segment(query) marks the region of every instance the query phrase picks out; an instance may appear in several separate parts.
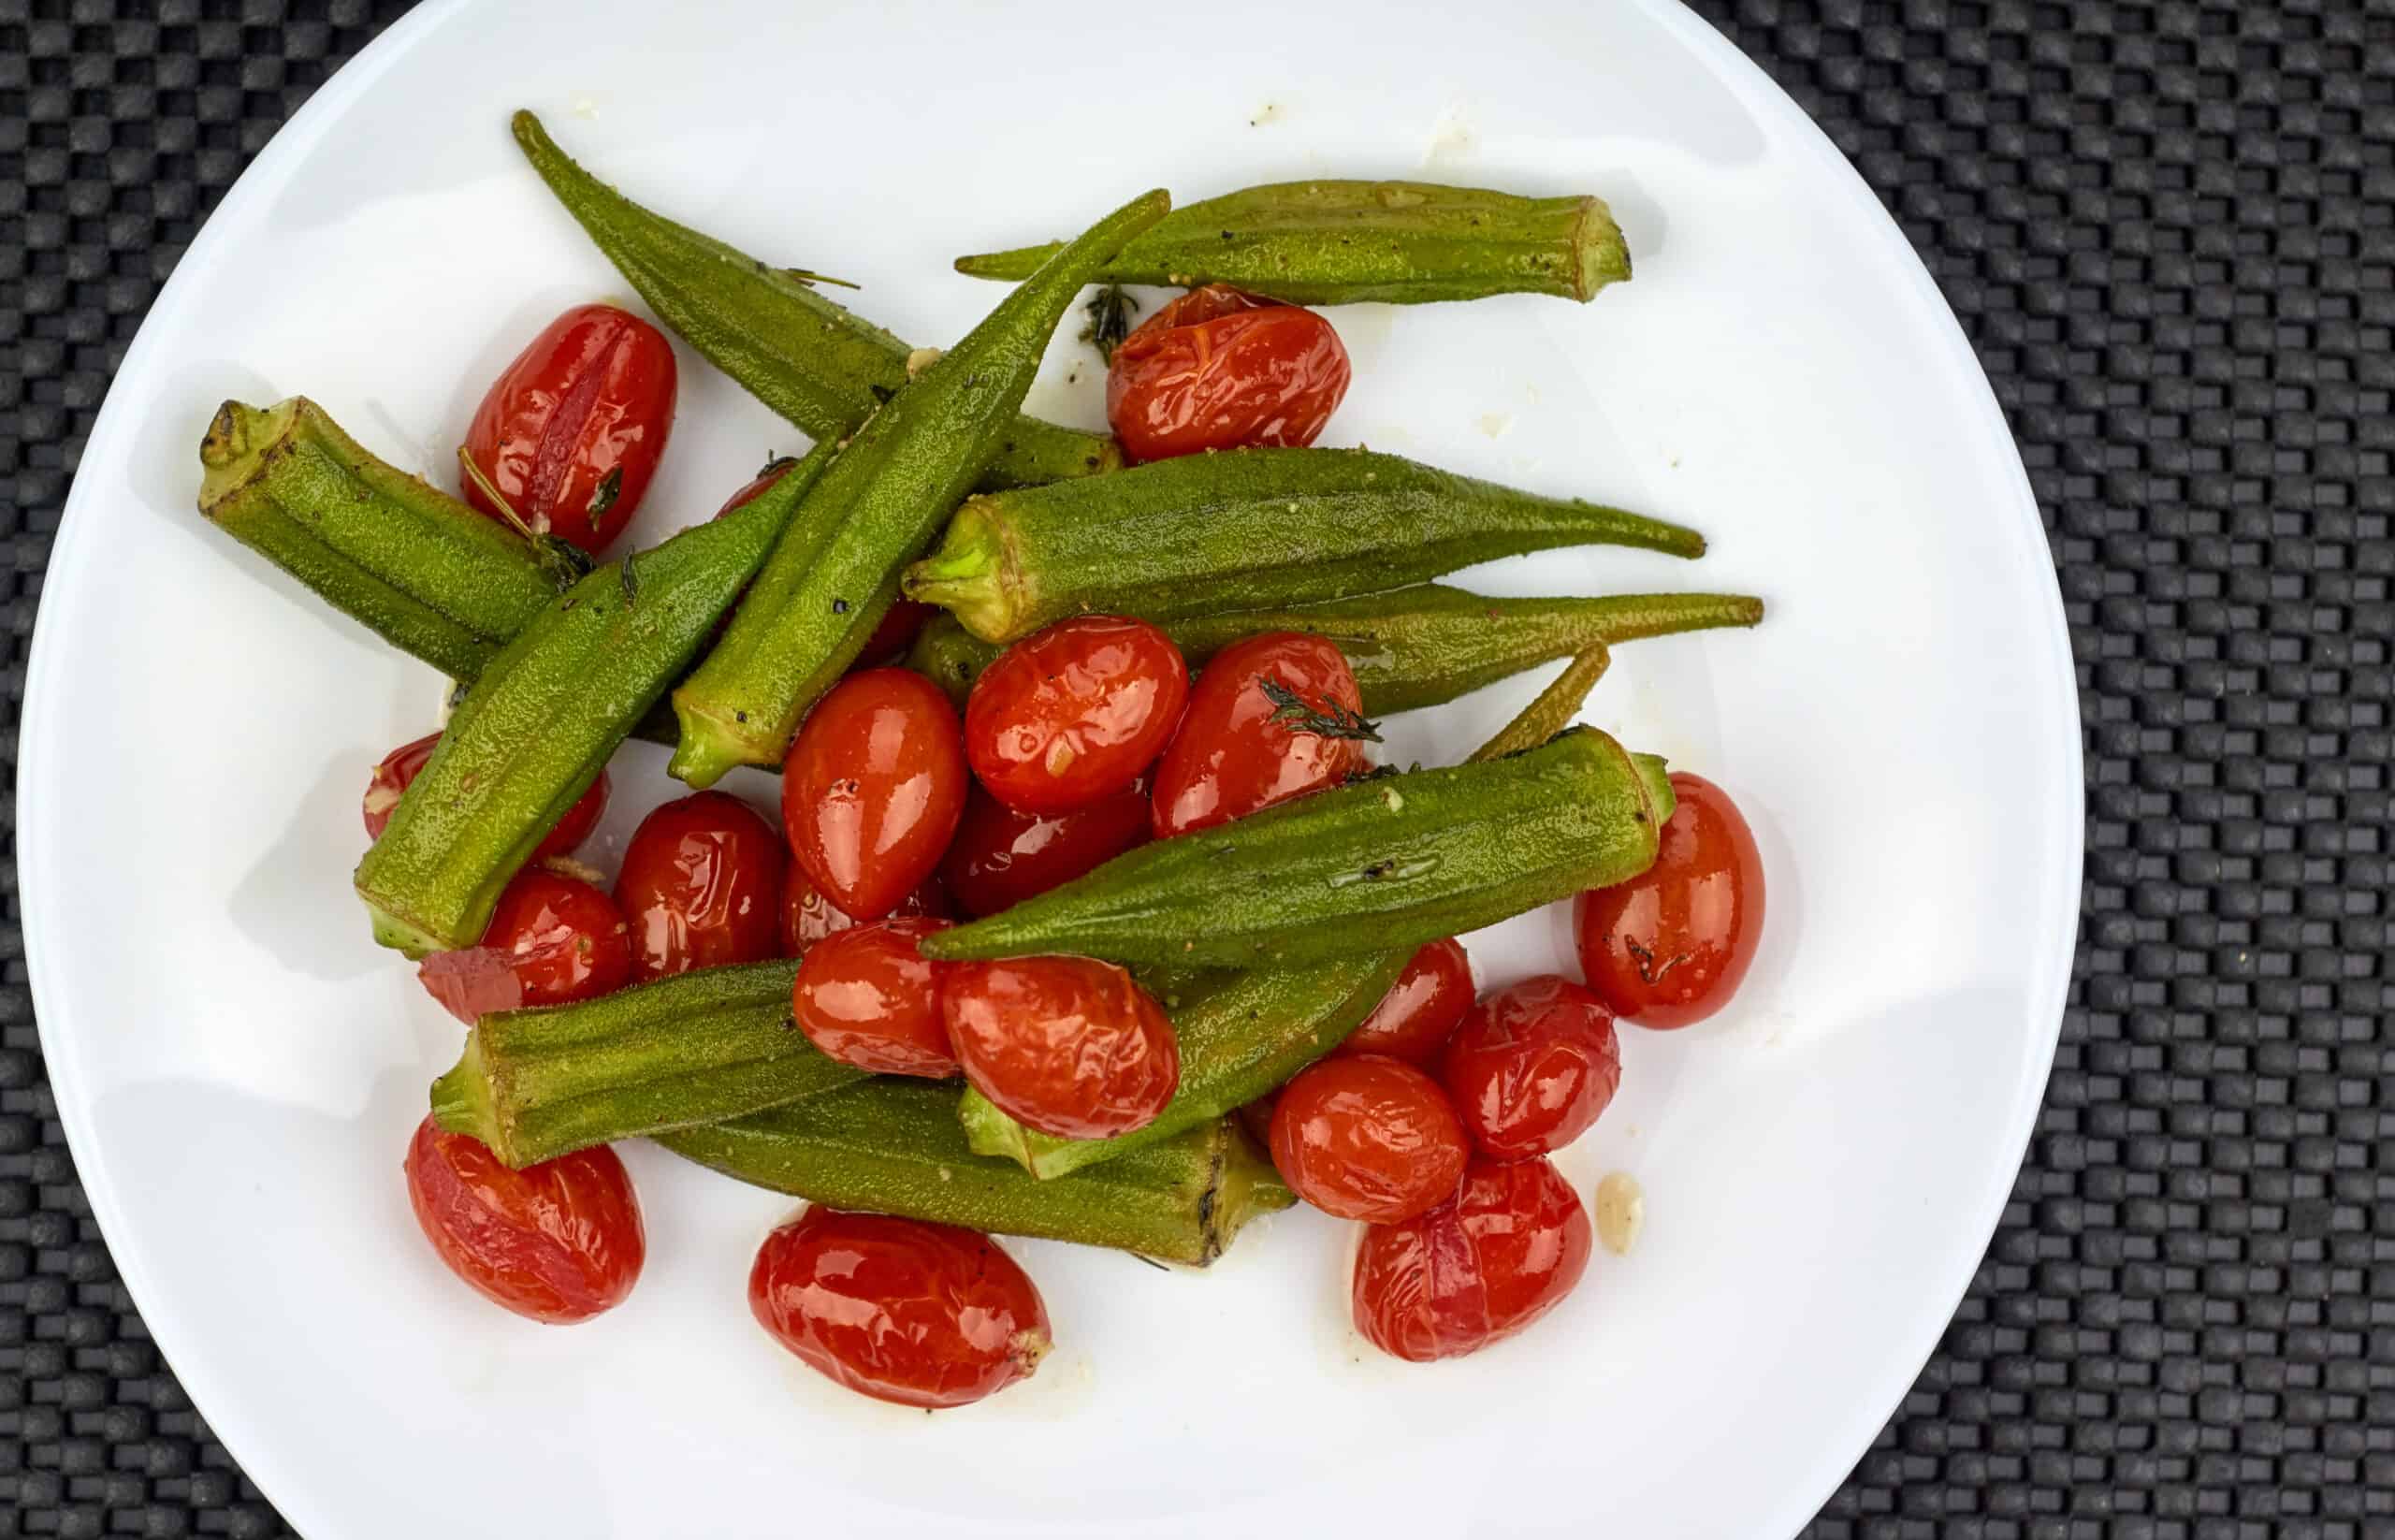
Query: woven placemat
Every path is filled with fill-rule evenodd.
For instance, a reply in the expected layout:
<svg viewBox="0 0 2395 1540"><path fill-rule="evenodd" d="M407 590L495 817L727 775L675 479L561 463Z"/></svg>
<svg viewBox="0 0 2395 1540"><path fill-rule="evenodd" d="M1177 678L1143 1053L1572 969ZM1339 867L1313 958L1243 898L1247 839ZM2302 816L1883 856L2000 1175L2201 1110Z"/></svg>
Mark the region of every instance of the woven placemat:
<svg viewBox="0 0 2395 1540"><path fill-rule="evenodd" d="M2387 924L2395 345L2395 11L2388 3L1709 2L1697 7L1796 97L1869 179L1961 315L2020 442L2054 545L2080 670L2089 794L2085 896L2077 966L2048 1105L2002 1228L1935 1360L1810 1533L1818 1537L2191 1540L2395 1535L2395 1110L2390 1110ZM0 338L18 362L0 382L0 567L7 637L5 835L13 842L15 733L35 604L69 475L105 386L161 282L232 179L302 99L405 6L0 0ZM287 1531L195 1415L132 1310L77 1184L45 1083L25 981L11 842L0 891L0 1535L269 1535Z"/></svg>

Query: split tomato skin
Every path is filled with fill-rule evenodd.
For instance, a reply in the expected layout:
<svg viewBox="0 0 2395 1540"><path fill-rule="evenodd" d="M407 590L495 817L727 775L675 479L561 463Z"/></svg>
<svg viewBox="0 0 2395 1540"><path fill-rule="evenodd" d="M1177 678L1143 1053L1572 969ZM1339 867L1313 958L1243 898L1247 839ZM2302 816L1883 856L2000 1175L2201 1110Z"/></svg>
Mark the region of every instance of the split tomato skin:
<svg viewBox="0 0 2395 1540"><path fill-rule="evenodd" d="M380 838L404 792L425 767L443 734L437 732L397 748L374 767L362 804L363 821L370 841ZM570 854L588 839L606 809L611 783L603 768L593 783L538 844L529 860L533 862Z"/></svg>
<svg viewBox="0 0 2395 1540"><path fill-rule="evenodd" d="M1366 1228L1355 1263L1351 1293L1352 1316L1359 1332L1382 1350L1407 1361L1422 1362L1468 1354L1518 1333L1561 1302L1585 1274L1591 1250L1592 1228L1578 1197L1547 1159L1509 1162L1478 1157L1469 1165L1455 1198L1409 1221Z"/></svg>
<svg viewBox="0 0 2395 1540"><path fill-rule="evenodd" d="M1052 1330L1040 1294L1020 1266L986 1236L959 1228L880 1215L836 1211L817 1205L771 1233L756 1255L748 1287L753 1315L776 1341L819 1373L861 1394L911 1407L938 1410L978 1402L1031 1374L1052 1344Z"/></svg>
<svg viewBox="0 0 2395 1540"><path fill-rule="evenodd" d="M613 893L630 927L634 982L644 982L693 969L767 960L778 954L785 851L775 827L740 798L709 790L663 803L646 816L627 845Z"/></svg>
<svg viewBox="0 0 2395 1540"><path fill-rule="evenodd" d="M1621 1066L1612 1014L1593 993L1558 975L1539 976L1495 992L1476 1005L1443 1048L1439 1077L1478 1149L1499 1159L1517 1159L1551 1153L1580 1137L1600 1116L1618 1088Z"/></svg>
<svg viewBox="0 0 2395 1540"><path fill-rule="evenodd" d="M1130 459L1143 461L1239 446L1305 445L1314 443L1348 389L1352 370L1346 352L1330 322L1313 312L1215 283L1181 295L1132 331L1115 350L1109 370L1107 398L1109 422Z"/></svg>
<svg viewBox="0 0 2395 1540"><path fill-rule="evenodd" d="M1646 872L1623 884L1581 893L1575 904L1575 926L1582 972L1589 987L1623 1020L1652 1029L1676 1029L1709 1018L1733 996L1750 966L1760 941L1765 908L1765 885L1760 851L1751 828L1727 793L1704 777L1683 772L1670 776L1677 806L1661 832L1657 859Z"/></svg>
<svg viewBox="0 0 2395 1540"><path fill-rule="evenodd" d="M672 344L655 326L615 307L594 304L569 309L534 338L492 384L474 414L465 441L465 452L518 518L536 533L551 533L596 556L622 532L642 501L670 436L678 384ZM465 501L493 517L505 516L500 505L473 476L460 474Z"/></svg>
<svg viewBox="0 0 2395 1540"><path fill-rule="evenodd" d="M976 679L964 717L967 758L978 779L1001 804L1021 814L1060 815L1123 790L1148 769L1177 727L1189 691L1188 669L1180 650L1160 629L1143 620L1107 616L1081 616L1054 624L1007 648Z"/></svg>
<svg viewBox="0 0 2395 1540"><path fill-rule="evenodd" d="M951 926L946 919L889 919L840 931L813 946L802 960L792 985L793 1019L809 1041L827 1056L872 1072L944 1079L960 1070L941 1012L940 995L946 966L922 957L917 946L922 937Z"/></svg>
<svg viewBox="0 0 2395 1540"><path fill-rule="evenodd" d="M979 785L972 789L958 828L940 867L940 880L964 913L976 918L990 915L1083 875L1152 837L1149 792L1143 781L1139 782L1055 816L1023 814L1007 807Z"/></svg>
<svg viewBox="0 0 2395 1540"><path fill-rule="evenodd" d="M1226 649L1209 662L1193 687L1181 726L1155 769L1152 827L1158 838L1219 825L1301 795L1339 784L1370 765L1362 737L1343 734L1368 732L1360 715L1360 693L1348 661L1332 642L1302 632L1272 632L1248 638ZM1310 730L1288 718L1293 708L1322 727L1339 726L1337 734Z"/></svg>
<svg viewBox="0 0 2395 1540"><path fill-rule="evenodd" d="M645 1231L636 1195L621 1159L608 1146L597 1146L514 1171L472 1136L443 1132L428 1115L415 1129L403 1165L413 1210L427 1239L452 1271L484 1296L516 1314L548 1325L587 1320L620 1303L633 1289L646 1258Z"/></svg>
<svg viewBox="0 0 2395 1540"><path fill-rule="evenodd" d="M1366 1019L1332 1052L1338 1055L1382 1054L1422 1067L1430 1066L1473 1005L1475 989L1470 958L1459 942L1447 937L1423 946L1408 960L1397 981Z"/></svg>
<svg viewBox="0 0 2395 1540"><path fill-rule="evenodd" d="M957 712L936 685L909 670L883 668L849 675L809 711L783 766L782 814L791 851L813 885L849 914L862 921L886 917L937 867L962 816L969 779Z"/></svg>
<svg viewBox="0 0 2395 1540"><path fill-rule="evenodd" d="M544 867L529 866L518 872L501 893L481 942L473 948L431 954L419 966L419 979L438 1001L469 1025L489 1011L577 1002L609 994L630 982L633 966L627 923L608 895L595 886Z"/></svg>
<svg viewBox="0 0 2395 1540"><path fill-rule="evenodd" d="M1387 1225L1411 1219L1452 1197L1466 1168L1471 1152L1463 1126L1438 1082L1415 1067L1384 1055L1325 1058L1295 1076L1278 1095L1270 1122L1270 1145L1274 1165L1292 1190L1313 1206L1340 1217Z"/></svg>
<svg viewBox="0 0 2395 1540"><path fill-rule="evenodd" d="M845 912L824 895L793 857L785 864L780 931L782 956L802 959L814 945L828 937L865 923ZM954 906L937 876L926 879L902 899L888 918L954 918Z"/></svg>
<svg viewBox="0 0 2395 1540"><path fill-rule="evenodd" d="M1177 1040L1161 1006L1117 966L1081 957L1051 955L951 965L941 991L943 1020L969 1083L1001 1110L1036 1131L1065 1139L1101 1139L1133 1131L1159 1116L1179 1085L1180 1061Z"/></svg>

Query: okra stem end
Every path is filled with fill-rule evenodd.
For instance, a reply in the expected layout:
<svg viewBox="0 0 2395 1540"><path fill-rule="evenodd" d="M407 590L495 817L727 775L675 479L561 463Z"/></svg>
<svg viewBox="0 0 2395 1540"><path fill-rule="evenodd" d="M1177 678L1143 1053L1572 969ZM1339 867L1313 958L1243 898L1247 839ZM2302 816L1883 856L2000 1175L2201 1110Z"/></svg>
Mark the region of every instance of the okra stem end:
<svg viewBox="0 0 2395 1540"><path fill-rule="evenodd" d="M779 764L781 745L755 729L757 724L723 717L705 703L691 696L686 689L675 690L672 703L679 726L678 741L668 766L669 775L699 790L709 788L732 769L748 764L773 766Z"/></svg>
<svg viewBox="0 0 2395 1540"><path fill-rule="evenodd" d="M300 398L293 398L263 411L228 399L221 404L211 420L199 450L204 471L197 504L202 515L211 516L215 508L255 477L274 445L284 438L302 403Z"/></svg>
<svg viewBox="0 0 2395 1540"><path fill-rule="evenodd" d="M1575 299L1587 303L1600 289L1613 283L1629 281L1633 276L1631 255L1622 233L1604 200L1590 196L1583 200L1582 213L1575 225L1573 248L1576 256Z"/></svg>
<svg viewBox="0 0 2395 1540"><path fill-rule="evenodd" d="M1240 1126L1236 1118L1226 1118L1219 1126L1225 1141L1220 1176L1215 1185L1211 1210L1206 1216L1206 1261L1218 1257L1250 1221L1262 1214L1287 1209L1296 1203L1296 1195L1285 1183L1268 1156Z"/></svg>
<svg viewBox="0 0 2395 1540"><path fill-rule="evenodd" d="M951 519L939 547L906 569L901 585L907 598L945 607L974 635L989 643L1013 640L1023 616L1009 541L1004 523L983 512L977 498L965 503Z"/></svg>
<svg viewBox="0 0 2395 1540"><path fill-rule="evenodd" d="M430 1084L429 1110L436 1124L445 1131L471 1136L489 1147L501 1162L515 1168L523 1164L499 1122L480 1050L481 1037L479 1029L470 1033L458 1063Z"/></svg>

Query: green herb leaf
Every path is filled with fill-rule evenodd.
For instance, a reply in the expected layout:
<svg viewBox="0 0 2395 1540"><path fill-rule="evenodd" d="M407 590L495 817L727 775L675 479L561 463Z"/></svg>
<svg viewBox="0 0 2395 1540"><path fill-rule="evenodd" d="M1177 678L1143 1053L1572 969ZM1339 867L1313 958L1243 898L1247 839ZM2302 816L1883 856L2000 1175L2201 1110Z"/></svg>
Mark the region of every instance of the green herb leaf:
<svg viewBox="0 0 2395 1540"><path fill-rule="evenodd" d="M1079 335L1079 340L1093 345L1104 360L1110 364L1115 348L1128 336L1131 329L1130 317L1139 310L1139 302L1128 295L1120 284L1110 283L1103 286L1083 307L1090 319Z"/></svg>
<svg viewBox="0 0 2395 1540"><path fill-rule="evenodd" d="M1382 741L1377 723L1334 702L1312 703L1277 678L1258 675L1257 682L1265 697L1277 707L1267 719L1288 726L1295 732L1326 737L1374 742Z"/></svg>
<svg viewBox="0 0 2395 1540"><path fill-rule="evenodd" d="M811 270L798 268L786 268L781 270L783 274L800 283L810 287L820 283L835 285L852 290L860 290L862 285L857 283Z"/></svg>
<svg viewBox="0 0 2395 1540"><path fill-rule="evenodd" d="M635 573L634 559L628 557L619 566L621 589L626 609L630 610L635 603L638 592L638 582Z"/></svg>
<svg viewBox="0 0 2395 1540"><path fill-rule="evenodd" d="M586 516L591 527L595 530L603 515L609 511L620 496L623 477L622 466L611 468L594 492L586 511Z"/></svg>

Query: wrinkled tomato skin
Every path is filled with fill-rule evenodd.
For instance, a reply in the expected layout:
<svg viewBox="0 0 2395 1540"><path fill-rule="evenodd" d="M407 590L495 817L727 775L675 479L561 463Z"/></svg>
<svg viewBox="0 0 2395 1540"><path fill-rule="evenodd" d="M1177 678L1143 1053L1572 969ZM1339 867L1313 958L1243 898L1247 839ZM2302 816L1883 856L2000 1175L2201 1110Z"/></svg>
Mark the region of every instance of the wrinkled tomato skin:
<svg viewBox="0 0 2395 1540"><path fill-rule="evenodd" d="M1160 1113L1179 1084L1178 1043L1161 1007L1121 968L1094 959L1051 955L951 965L941 990L943 1020L967 1079L990 1101L1033 1130L1066 1139L1105 1139L1143 1126Z"/></svg>
<svg viewBox="0 0 2395 1540"><path fill-rule="evenodd" d="M878 669L849 676L810 711L785 760L781 811L791 851L814 885L842 909L861 921L886 917L934 872L954 834L969 783L957 712L939 688L920 675L903 669Z"/></svg>
<svg viewBox="0 0 2395 1540"><path fill-rule="evenodd" d="M1414 1066L1386 1056L1363 1055L1323 1059L1294 1077L1277 1097L1270 1126L1270 1144L1275 1168L1299 1198L1332 1215L1379 1224L1397 1223L1415 1217L1454 1195L1471 1153L1463 1126L1436 1081Z"/></svg>
<svg viewBox="0 0 2395 1540"><path fill-rule="evenodd" d="M785 867L780 937L783 957L802 959L816 943L864 923L843 910L821 893L793 857ZM954 917L954 908L939 879L933 876L902 899L889 918L929 917L946 919Z"/></svg>
<svg viewBox="0 0 2395 1540"><path fill-rule="evenodd" d="M1053 1342L1047 1313L1036 1286L1012 1258L987 1237L967 1229L887 1216L835 1211L818 1205L770 1233L755 1258L748 1287L752 1314L776 1342L833 1381L862 1394L910 1407L939 1409L975 1402L1032 1373Z"/></svg>
<svg viewBox="0 0 2395 1540"><path fill-rule="evenodd" d="M802 960L792 985L793 1020L811 1043L829 1057L872 1072L942 1079L960 1070L940 1010L940 988L946 966L921 957L919 939L952 924L944 919L890 919L837 932L813 946Z"/></svg>
<svg viewBox="0 0 2395 1540"><path fill-rule="evenodd" d="M992 914L1081 876L1152 837L1149 795L1143 782L1134 784L1066 813L1050 816L1029 815L1009 810L978 784L970 792L965 812L940 868L940 879L964 913L976 918Z"/></svg>
<svg viewBox="0 0 2395 1540"><path fill-rule="evenodd" d="M488 1011L583 1001L609 994L630 982L632 964L627 923L607 894L593 885L544 867L527 866L503 890L483 938L477 947L429 955L419 967L419 978L431 995L469 1025Z"/></svg>
<svg viewBox="0 0 2395 1540"><path fill-rule="evenodd" d="M428 1115L416 1128L403 1164L412 1207L426 1237L450 1270L484 1296L520 1315L546 1324L567 1324L588 1319L623 1301L636 1283L645 1260L645 1233L636 1194L619 1157L607 1146L593 1147L515 1171L471 1136L443 1132Z"/></svg>
<svg viewBox="0 0 2395 1540"><path fill-rule="evenodd" d="M1474 1004L1474 982L1469 956L1459 941L1449 937L1424 945L1409 959L1396 982L1371 1013L1333 1052L1341 1055L1381 1054L1426 1067L1435 1061L1446 1039Z"/></svg>
<svg viewBox="0 0 2395 1540"><path fill-rule="evenodd" d="M362 805L363 819L370 840L380 838L402 795L428 761L442 735L437 732L396 748L374 767ZM605 811L610 791L608 774L602 769L598 777L535 848L530 861L569 854L588 838Z"/></svg>
<svg viewBox="0 0 2395 1540"><path fill-rule="evenodd" d="M602 551L632 518L666 445L675 414L676 367L671 344L655 326L613 306L587 305L569 310L545 327L504 370L483 399L467 433L465 450L510 506L535 532L550 532L594 555ZM460 468L465 500L492 517L503 517L501 508Z"/></svg>
<svg viewBox="0 0 2395 1540"><path fill-rule="evenodd" d="M765 960L778 955L785 850L774 826L738 797L709 790L661 804L644 819L626 847L613 895L629 925L635 983L691 970Z"/></svg>
<svg viewBox="0 0 2395 1540"><path fill-rule="evenodd" d="M1420 1362L1469 1354L1522 1330L1559 1304L1585 1274L1591 1249L1591 1226L1572 1187L1546 1158L1500 1163L1483 1157L1470 1163L1456 1198L1403 1224L1367 1228L1356 1258L1351 1295L1352 1316L1358 1331L1382 1350L1404 1360Z"/></svg>
<svg viewBox="0 0 2395 1540"><path fill-rule="evenodd" d="M1304 445L1314 443L1348 389L1352 365L1331 323L1310 311L1216 284L1192 291L1172 300L1132 332L1115 350L1109 370L1107 397L1109 421L1130 459L1147 461L1204 451L1252 445Z"/></svg>
<svg viewBox="0 0 2395 1540"><path fill-rule="evenodd" d="M1331 705L1359 714L1360 695L1351 667L1336 646L1322 637L1298 632L1272 632L1246 639L1219 653L1198 676L1178 731L1155 769L1152 829L1159 838L1218 825L1300 795L1338 784L1370 765L1362 741L1301 731L1271 717L1282 708L1263 690L1267 678L1290 691L1312 711Z"/></svg>
<svg viewBox="0 0 2395 1540"><path fill-rule="evenodd" d="M1731 998L1745 977L1759 947L1765 908L1765 885L1760 852L1750 827L1731 799L1715 784L1691 773L1671 775L1677 807L1661 833L1657 859L1646 872L1623 884L1584 893L1575 900L1575 922L1581 969L1589 987L1621 1018L1644 1028L1676 1029L1707 1019Z"/></svg>
<svg viewBox="0 0 2395 1540"><path fill-rule="evenodd" d="M1154 762L1178 725L1189 690L1188 668L1179 649L1157 627L1139 619L1085 615L1052 626L1007 648L976 680L965 714L967 760L980 782L1009 809L1030 815L1062 815L1129 786Z"/></svg>
<svg viewBox="0 0 2395 1540"><path fill-rule="evenodd" d="M1483 1153L1502 1160L1549 1154L1576 1139L1597 1120L1619 1086L1620 1066L1613 1015L1594 994L1565 979L1551 975L1532 978L1491 994L1474 1007L1444 1047L1438 1075L1474 1143Z"/></svg>

